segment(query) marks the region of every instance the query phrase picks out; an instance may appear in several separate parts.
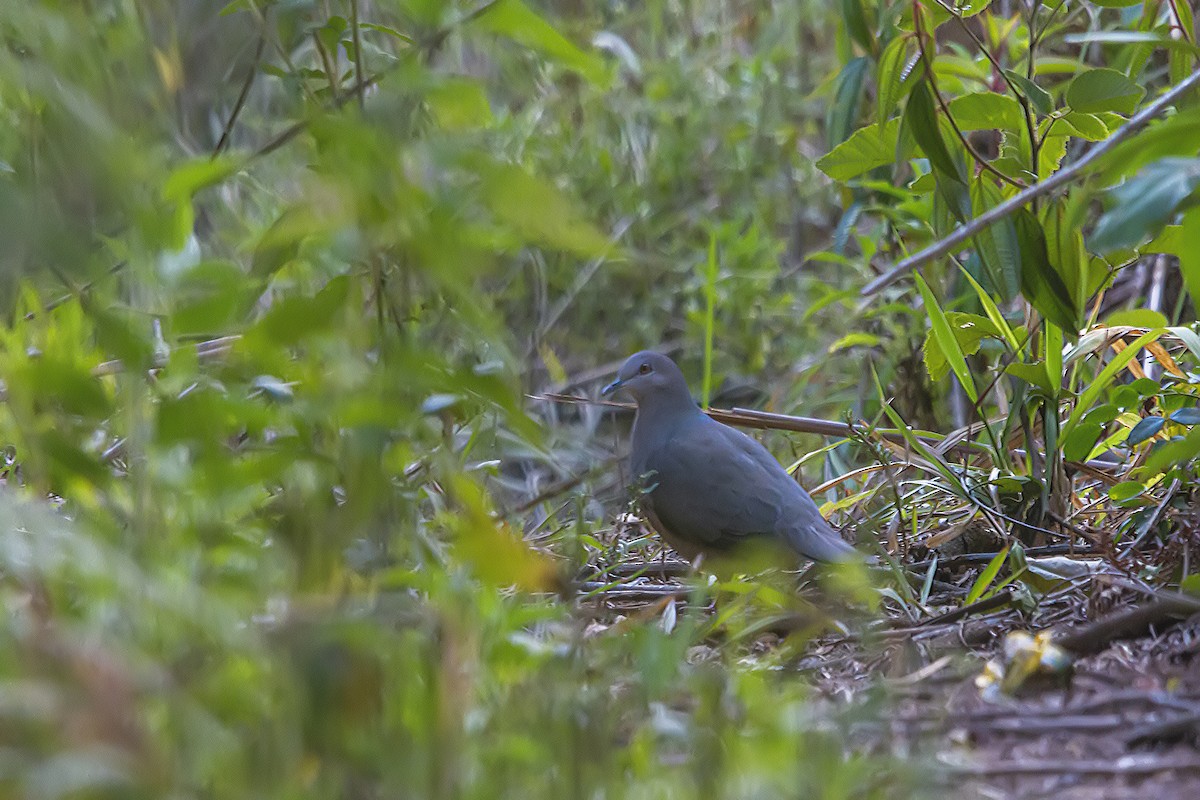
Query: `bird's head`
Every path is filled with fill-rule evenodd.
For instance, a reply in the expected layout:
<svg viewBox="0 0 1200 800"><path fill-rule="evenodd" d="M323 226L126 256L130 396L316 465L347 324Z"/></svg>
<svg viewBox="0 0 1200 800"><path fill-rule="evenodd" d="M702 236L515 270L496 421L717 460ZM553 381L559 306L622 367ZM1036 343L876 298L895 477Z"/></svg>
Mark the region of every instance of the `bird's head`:
<svg viewBox="0 0 1200 800"><path fill-rule="evenodd" d="M647 401L658 402L684 402L689 406L695 406L682 373L676 364L666 356L652 351L642 351L628 358L619 370L615 380L603 388L602 395L608 395L620 389L627 391L642 407Z"/></svg>

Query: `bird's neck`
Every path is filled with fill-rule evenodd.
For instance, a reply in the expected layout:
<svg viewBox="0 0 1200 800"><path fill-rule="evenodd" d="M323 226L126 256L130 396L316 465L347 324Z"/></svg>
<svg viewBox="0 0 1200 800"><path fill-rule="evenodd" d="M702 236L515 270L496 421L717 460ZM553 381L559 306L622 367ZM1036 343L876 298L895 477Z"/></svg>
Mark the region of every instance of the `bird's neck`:
<svg viewBox="0 0 1200 800"><path fill-rule="evenodd" d="M637 437L639 432L656 431L662 435L674 429L677 425L697 417L703 417L704 413L690 396L683 398L669 398L672 402L644 402L639 405L634 425L634 436Z"/></svg>

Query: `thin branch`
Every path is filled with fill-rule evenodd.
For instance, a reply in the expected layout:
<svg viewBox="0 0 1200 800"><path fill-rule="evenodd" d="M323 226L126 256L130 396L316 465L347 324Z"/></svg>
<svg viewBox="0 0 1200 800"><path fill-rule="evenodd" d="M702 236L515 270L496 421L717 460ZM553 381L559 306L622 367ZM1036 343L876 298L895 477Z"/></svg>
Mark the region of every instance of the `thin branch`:
<svg viewBox="0 0 1200 800"><path fill-rule="evenodd" d="M322 110L326 111L339 109L351 98L360 97L366 90L373 87L386 76L397 69L404 61L404 56L415 53L436 50L449 36L454 30L481 17L499 3L501 0L489 0L462 17L434 32L421 46L412 48L404 53L392 63L370 76L359 78L347 93L334 100ZM289 126L251 154L248 161L270 154L289 142L305 130L317 116L312 115Z"/></svg>
<svg viewBox="0 0 1200 800"><path fill-rule="evenodd" d="M945 255L990 225L1010 215L1031 201L1047 194L1075 179L1096 161L1113 150L1190 90L1200 84L1200 68L1155 101L1137 113L1107 139L1095 145L1076 162L1058 171L1044 181L1034 184L958 228L952 233L900 262L896 266L868 283L860 292L865 296L874 295L910 272L937 258Z"/></svg>
<svg viewBox="0 0 1200 800"><path fill-rule="evenodd" d="M267 38L267 33L264 18L254 56L251 63L250 68L237 99L211 157L215 158L221 154L228 145L233 128L244 106L260 65Z"/></svg>
<svg viewBox="0 0 1200 800"><path fill-rule="evenodd" d="M350 0L351 14L352 35L355 51L355 66L356 84L362 87L364 79L363 54L358 0ZM358 90L357 94L360 111L364 108L365 102L363 90Z"/></svg>
<svg viewBox="0 0 1200 800"><path fill-rule="evenodd" d="M914 13L914 23L917 29L917 42L920 53L933 94L938 105L942 111L960 142L978 165L999 179L1017 188L1026 187L1025 183L1008 175L994 167L971 143L959 127L937 85L933 68L932 60L925 43L926 35L919 21L920 14ZM1035 166L1034 172L1035 178L1037 170Z"/></svg>

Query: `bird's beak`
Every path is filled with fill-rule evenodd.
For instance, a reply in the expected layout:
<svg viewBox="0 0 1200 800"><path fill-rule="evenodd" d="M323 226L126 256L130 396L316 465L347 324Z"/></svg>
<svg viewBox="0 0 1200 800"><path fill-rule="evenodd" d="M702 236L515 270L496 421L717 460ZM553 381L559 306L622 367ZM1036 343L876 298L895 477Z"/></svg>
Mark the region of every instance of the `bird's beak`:
<svg viewBox="0 0 1200 800"><path fill-rule="evenodd" d="M608 396L614 392L622 386L622 382L619 378L604 387L601 391L601 396Z"/></svg>

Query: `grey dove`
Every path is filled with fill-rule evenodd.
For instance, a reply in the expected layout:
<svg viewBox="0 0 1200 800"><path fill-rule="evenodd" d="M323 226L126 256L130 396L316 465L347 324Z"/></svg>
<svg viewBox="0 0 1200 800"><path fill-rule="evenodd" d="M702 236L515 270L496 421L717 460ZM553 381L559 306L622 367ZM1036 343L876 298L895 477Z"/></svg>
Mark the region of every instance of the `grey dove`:
<svg viewBox="0 0 1200 800"><path fill-rule="evenodd" d="M604 396L623 389L637 401L637 412L632 432L631 469L634 480L644 478L645 491L640 500L642 511L654 529L683 557L692 561L699 555L720 556L753 541L779 543L805 559L825 562L850 560L858 554L823 518L813 500L758 441L705 415L691 395L682 372L669 357L645 350L630 357L620 369L616 379L602 390Z"/></svg>

